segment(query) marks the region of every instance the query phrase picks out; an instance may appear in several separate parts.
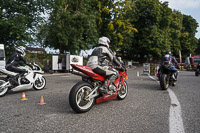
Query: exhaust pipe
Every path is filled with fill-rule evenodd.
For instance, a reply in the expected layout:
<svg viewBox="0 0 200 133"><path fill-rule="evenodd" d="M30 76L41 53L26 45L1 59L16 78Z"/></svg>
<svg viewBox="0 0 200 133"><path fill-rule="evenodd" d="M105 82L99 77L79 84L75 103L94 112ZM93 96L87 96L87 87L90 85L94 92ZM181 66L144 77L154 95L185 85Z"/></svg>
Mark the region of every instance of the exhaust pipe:
<svg viewBox="0 0 200 133"><path fill-rule="evenodd" d="M85 74L84 73L73 69L71 73L76 75L81 76L85 78L89 78L89 76Z"/></svg>

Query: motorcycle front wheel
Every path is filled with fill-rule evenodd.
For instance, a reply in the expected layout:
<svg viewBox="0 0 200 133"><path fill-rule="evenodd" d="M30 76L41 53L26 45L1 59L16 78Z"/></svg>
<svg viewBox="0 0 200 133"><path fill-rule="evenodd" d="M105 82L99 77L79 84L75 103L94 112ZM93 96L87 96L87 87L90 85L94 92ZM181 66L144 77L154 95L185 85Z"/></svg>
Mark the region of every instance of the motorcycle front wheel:
<svg viewBox="0 0 200 133"><path fill-rule="evenodd" d="M128 86L126 81L125 81L120 90L119 92L118 90L118 93L117 98L120 100L126 99L124 98L127 96L128 92Z"/></svg>
<svg viewBox="0 0 200 133"><path fill-rule="evenodd" d="M36 79L36 80L33 86L34 89L36 90L40 90L44 89L44 88L46 85L46 80L44 76L43 76L39 79L40 78Z"/></svg>
<svg viewBox="0 0 200 133"><path fill-rule="evenodd" d="M72 109L77 113L83 113L89 111L93 106L95 102L95 98L87 99L86 100L86 96L88 96L93 89L92 85L86 82L82 81L80 82L73 86L73 87L70 92L69 97L69 103Z"/></svg>
<svg viewBox="0 0 200 133"><path fill-rule="evenodd" d="M9 89L8 87L2 87L3 84L7 82L4 78L0 78L0 97L2 97L6 95L8 93Z"/></svg>
<svg viewBox="0 0 200 133"><path fill-rule="evenodd" d="M162 90L167 90L169 86L169 79L167 74L162 74L160 81L160 86Z"/></svg>

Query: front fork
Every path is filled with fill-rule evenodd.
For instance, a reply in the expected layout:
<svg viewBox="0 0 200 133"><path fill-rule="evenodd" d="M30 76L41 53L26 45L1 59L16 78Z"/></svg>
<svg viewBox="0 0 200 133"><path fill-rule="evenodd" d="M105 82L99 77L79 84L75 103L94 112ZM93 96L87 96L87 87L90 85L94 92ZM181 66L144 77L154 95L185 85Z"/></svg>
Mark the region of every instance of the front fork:
<svg viewBox="0 0 200 133"><path fill-rule="evenodd" d="M42 83L42 75L38 74L36 74L34 78L33 77L34 82L41 83Z"/></svg>

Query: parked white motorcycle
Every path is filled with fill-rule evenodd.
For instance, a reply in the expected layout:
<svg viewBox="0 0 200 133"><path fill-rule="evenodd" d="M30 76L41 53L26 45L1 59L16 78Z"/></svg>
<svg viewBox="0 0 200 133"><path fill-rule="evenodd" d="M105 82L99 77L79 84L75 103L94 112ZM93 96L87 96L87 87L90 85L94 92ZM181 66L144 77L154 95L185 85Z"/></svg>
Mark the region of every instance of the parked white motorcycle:
<svg viewBox="0 0 200 133"><path fill-rule="evenodd" d="M6 77L0 77L0 97L4 96L11 90L27 89L34 88L36 90L42 90L46 85L46 80L44 76L42 74L44 73L40 67L36 64L34 63L32 64L34 68L34 69L29 68L31 67L25 66L21 66L18 68L23 69L24 69L28 71L28 73L25 73L23 77L19 77L18 80L19 85L18 86L10 84L9 78L10 78L18 74L19 73L16 73L9 71L4 68L0 68L0 72L8 76Z"/></svg>

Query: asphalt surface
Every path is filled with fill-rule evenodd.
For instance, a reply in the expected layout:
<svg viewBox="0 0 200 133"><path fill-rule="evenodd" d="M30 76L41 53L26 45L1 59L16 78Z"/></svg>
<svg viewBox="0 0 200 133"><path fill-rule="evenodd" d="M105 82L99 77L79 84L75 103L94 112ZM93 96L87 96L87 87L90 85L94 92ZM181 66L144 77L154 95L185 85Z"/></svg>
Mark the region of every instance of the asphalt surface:
<svg viewBox="0 0 200 133"><path fill-rule="evenodd" d="M114 100L94 105L92 109L89 112L80 114L75 113L70 107L68 97L71 87L81 80L81 77L69 74L59 74L45 75L47 82L45 89L40 91L35 91L34 89L26 90L22 90L10 93L5 96L0 98L0 132L3 133L26 133L24 132L43 133L47 132L50 133L54 132L58 133L67 133L71 132L76 133L147 133L169 133L170 129L169 124L169 109L171 105L170 99L168 91L161 90L159 84L155 81L147 76L142 75L142 81L140 76L136 76L137 72L142 73L142 68L138 68L134 69L129 69L127 82L129 87L129 91L127 97L123 100ZM179 73L177 85L174 87L170 87L172 91L176 94L181 106L182 116L185 133L200 133L200 76L198 77L194 76L194 72L187 72L183 71ZM41 96L44 96L44 100L46 104L42 106L38 105L40 101ZM20 101L23 92L25 92L27 101Z"/></svg>

